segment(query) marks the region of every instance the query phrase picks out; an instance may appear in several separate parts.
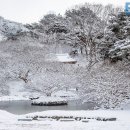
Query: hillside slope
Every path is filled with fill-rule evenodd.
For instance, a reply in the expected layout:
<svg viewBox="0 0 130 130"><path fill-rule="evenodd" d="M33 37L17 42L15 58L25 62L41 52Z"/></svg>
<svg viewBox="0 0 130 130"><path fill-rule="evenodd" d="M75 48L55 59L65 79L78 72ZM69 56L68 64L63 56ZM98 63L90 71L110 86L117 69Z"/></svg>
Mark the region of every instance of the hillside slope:
<svg viewBox="0 0 130 130"><path fill-rule="evenodd" d="M25 26L20 23L15 22L7 20L2 17L0 17L0 41L5 40L5 39L14 35L18 35L17 34L22 32L26 32L29 30L25 27L23 27Z"/></svg>

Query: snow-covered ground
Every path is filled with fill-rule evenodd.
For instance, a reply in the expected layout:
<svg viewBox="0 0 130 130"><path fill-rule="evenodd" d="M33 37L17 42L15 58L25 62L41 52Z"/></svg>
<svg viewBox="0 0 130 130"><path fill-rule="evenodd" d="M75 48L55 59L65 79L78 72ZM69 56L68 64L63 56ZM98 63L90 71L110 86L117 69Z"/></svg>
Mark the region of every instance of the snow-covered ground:
<svg viewBox="0 0 130 130"><path fill-rule="evenodd" d="M24 84L24 82L22 81L12 81L8 83L9 88L10 92L11 93L7 96L2 96L0 97L0 101L13 101L16 100L14 101L23 100L29 100L28 96L26 95L29 95L29 92L25 91Z"/></svg>
<svg viewBox="0 0 130 130"><path fill-rule="evenodd" d="M130 100L126 100L128 101L122 103L120 107L120 109L125 110L130 110Z"/></svg>
<svg viewBox="0 0 130 130"><path fill-rule="evenodd" d="M13 81L15 82L10 82L8 83L10 91L10 92L9 96L4 96L0 97L0 101L12 101L25 100L29 100L31 98L35 98L39 97L40 98L34 101L40 102L59 101L74 100L79 99L79 95L75 92L77 91L67 90L69 91L61 90L57 91L52 93L52 97L47 97L39 93L35 92L29 92L29 89L28 92L26 88L26 91L24 87L24 82L20 81L22 82L18 81Z"/></svg>
<svg viewBox="0 0 130 130"><path fill-rule="evenodd" d="M0 111L0 130L130 130L130 111L46 111L37 113L33 113L25 115L21 115L17 116L4 111ZM57 121L53 119L50 118L53 117L55 116L60 117L74 116L72 117L82 117L87 119L75 120L71 121L73 120L68 121L62 120L63 119ZM27 119L26 117L29 117L28 119L32 119L30 117L35 117L36 116L40 116L49 117L49 118L45 118L41 120L20 121L19 119ZM100 121L95 119L97 118L115 118L118 120L114 121Z"/></svg>
<svg viewBox="0 0 130 130"><path fill-rule="evenodd" d="M69 90L70 91L59 90L61 91L59 91L52 93L52 96L64 98L70 100L78 99L79 97L77 93L76 95L76 91L73 92Z"/></svg>
<svg viewBox="0 0 130 130"><path fill-rule="evenodd" d="M22 96L2 96L1 98L0 96L0 101L19 101L24 100L28 100L30 99Z"/></svg>

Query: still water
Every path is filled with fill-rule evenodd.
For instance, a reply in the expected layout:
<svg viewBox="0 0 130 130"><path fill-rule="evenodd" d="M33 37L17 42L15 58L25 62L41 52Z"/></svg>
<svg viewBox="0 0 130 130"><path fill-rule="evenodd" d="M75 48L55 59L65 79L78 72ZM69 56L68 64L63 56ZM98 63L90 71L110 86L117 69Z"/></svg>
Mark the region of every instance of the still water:
<svg viewBox="0 0 130 130"><path fill-rule="evenodd" d="M7 111L11 113L19 115L21 114L25 114L34 112L38 112L48 110L93 110L96 105L93 103L88 103L82 104L81 101L69 101L68 105L58 106L36 106L32 105L34 106L31 105L31 101L1 101L0 104L0 109Z"/></svg>

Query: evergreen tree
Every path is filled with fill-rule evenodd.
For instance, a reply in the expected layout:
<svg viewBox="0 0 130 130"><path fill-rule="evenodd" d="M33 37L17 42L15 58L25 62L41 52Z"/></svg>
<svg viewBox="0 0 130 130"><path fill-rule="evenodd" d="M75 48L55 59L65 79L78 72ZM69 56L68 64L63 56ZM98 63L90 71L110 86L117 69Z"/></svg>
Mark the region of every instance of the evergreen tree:
<svg viewBox="0 0 130 130"><path fill-rule="evenodd" d="M111 59L112 62L115 62L119 60L123 60L125 58L129 59L130 53L130 36L129 38L130 32L130 17L128 16L126 16L125 12L122 12L118 13L118 15L114 15L110 16L110 18L108 22L108 26L106 27L105 34L105 38L104 36L105 40L104 42L101 46L101 54L104 59L109 59L107 58Z"/></svg>

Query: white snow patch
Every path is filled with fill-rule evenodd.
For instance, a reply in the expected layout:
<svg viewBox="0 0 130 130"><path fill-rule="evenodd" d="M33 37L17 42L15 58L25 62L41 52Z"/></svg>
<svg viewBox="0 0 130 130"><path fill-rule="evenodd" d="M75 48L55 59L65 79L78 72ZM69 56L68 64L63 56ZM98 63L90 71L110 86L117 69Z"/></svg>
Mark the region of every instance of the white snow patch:
<svg viewBox="0 0 130 130"><path fill-rule="evenodd" d="M15 115L2 110L0 110L0 123L2 121L6 121L4 122L11 120L9 119L13 120L11 119L16 119L16 116Z"/></svg>
<svg viewBox="0 0 130 130"><path fill-rule="evenodd" d="M0 42L6 40L7 38L3 35L0 33Z"/></svg>

